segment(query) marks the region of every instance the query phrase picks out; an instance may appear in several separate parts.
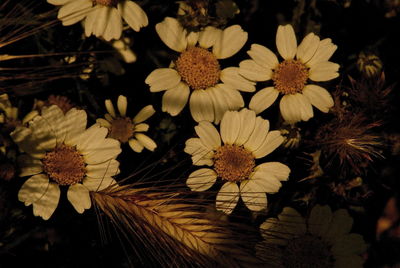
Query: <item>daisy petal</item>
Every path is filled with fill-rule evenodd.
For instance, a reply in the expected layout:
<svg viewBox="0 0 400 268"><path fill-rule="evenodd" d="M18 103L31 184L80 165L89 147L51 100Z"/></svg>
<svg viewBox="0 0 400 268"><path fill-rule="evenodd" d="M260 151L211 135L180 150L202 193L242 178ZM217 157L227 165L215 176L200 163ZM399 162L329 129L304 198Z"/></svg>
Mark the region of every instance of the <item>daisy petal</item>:
<svg viewBox="0 0 400 268"><path fill-rule="evenodd" d="M173 88L175 88L181 80L181 77L177 71L173 69L169 68L159 68L150 73L147 77L145 81L145 83L149 85L150 87L150 91L153 92L158 92L166 90Z"/></svg>
<svg viewBox="0 0 400 268"><path fill-rule="evenodd" d="M349 233L351 229L353 224L353 220L345 209L339 209L334 212L332 218L330 225L326 234L323 238L328 240L329 241L334 241L340 237L344 235Z"/></svg>
<svg viewBox="0 0 400 268"><path fill-rule="evenodd" d="M191 95L190 98L189 102L190 106L190 110L193 118L196 122L204 121L203 120L212 122L213 120L214 122L214 109L212 99L207 90L194 90Z"/></svg>
<svg viewBox="0 0 400 268"><path fill-rule="evenodd" d="M325 234L328 230L330 223L332 219L332 212L329 206L327 206L315 205L311 211L311 213L308 219L308 225L310 233L317 236L321 237L325 235Z"/></svg>
<svg viewBox="0 0 400 268"><path fill-rule="evenodd" d="M106 109L109 114L114 118L116 118L116 114L115 109L110 99L106 99L105 102Z"/></svg>
<svg viewBox="0 0 400 268"><path fill-rule="evenodd" d="M150 138L146 135L141 133L137 133L136 135L135 133L135 138L147 149L150 151L154 151L157 146L157 144Z"/></svg>
<svg viewBox="0 0 400 268"><path fill-rule="evenodd" d="M255 171L262 171L262 172L270 174L274 176L281 181L285 181L289 178L290 171L289 167L279 162L267 162L259 165L255 167Z"/></svg>
<svg viewBox="0 0 400 268"><path fill-rule="evenodd" d="M266 81L271 79L272 75L272 70L269 68L262 67L262 66L258 64L253 60L245 60L240 62L239 67L239 73L246 78L253 81Z"/></svg>
<svg viewBox="0 0 400 268"><path fill-rule="evenodd" d="M217 175L215 171L211 169L206 168L202 168L195 171L190 174L186 182L187 186L193 191L203 191L207 190L212 186L213 186L217 178Z"/></svg>
<svg viewBox="0 0 400 268"><path fill-rule="evenodd" d="M126 116L127 106L128 105L127 98L125 96L121 95L118 97L117 104L118 110L121 116L125 117Z"/></svg>
<svg viewBox="0 0 400 268"><path fill-rule="evenodd" d="M244 148L252 152L258 149L262 144L269 130L269 121L261 118L259 115L257 118L256 116L255 126L253 131L248 139L244 144Z"/></svg>
<svg viewBox="0 0 400 268"><path fill-rule="evenodd" d="M365 260L361 257L357 255L350 255L346 256L339 256L335 258L335 268L346 268L363 267L364 261Z"/></svg>
<svg viewBox="0 0 400 268"><path fill-rule="evenodd" d="M96 13L96 22L94 23L93 30L93 34L97 37L102 37L106 29L108 23L108 19L110 15L110 12L108 7L99 5L94 8L94 9Z"/></svg>
<svg viewBox="0 0 400 268"><path fill-rule="evenodd" d="M32 137L36 142L38 147L44 150L48 151L56 147L56 133L52 131L52 129L46 119L45 119L41 116L37 116L29 123L29 127L32 131Z"/></svg>
<svg viewBox="0 0 400 268"><path fill-rule="evenodd" d="M88 177L87 177L83 180L82 184L90 191L94 191L95 192L100 191L111 186L118 185L115 180L110 177L106 177L99 179L92 178Z"/></svg>
<svg viewBox="0 0 400 268"><path fill-rule="evenodd" d="M164 43L171 49L178 52L181 52L185 50L187 46L187 42L185 34L185 32L177 19L169 17L166 17L163 22L157 24L156 26L156 30L159 36Z"/></svg>
<svg viewBox="0 0 400 268"><path fill-rule="evenodd" d="M88 189L86 187L79 183L72 185L68 188L67 195L67 197L69 201L73 206L77 212L81 214L83 213L85 209L89 209L91 206L91 201Z"/></svg>
<svg viewBox="0 0 400 268"><path fill-rule="evenodd" d="M190 92L188 85L182 82L180 82L176 87L168 90L164 93L162 100L162 111L164 112L168 112L171 116L175 116L179 114L185 106L188 101L189 96Z"/></svg>
<svg viewBox="0 0 400 268"><path fill-rule="evenodd" d="M306 97L304 97L301 93L297 93L293 95L292 94L283 96L280 103L280 108L281 114L284 120L289 123L293 123L301 121L301 120L306 121L313 117L313 112L311 104Z"/></svg>
<svg viewBox="0 0 400 268"><path fill-rule="evenodd" d="M216 209L222 211L227 214L231 214L236 206L239 199L240 194L239 193L239 188L236 183L232 182L226 182L221 188L217 195L216 200Z"/></svg>
<svg viewBox="0 0 400 268"><path fill-rule="evenodd" d="M135 125L134 131L137 132L147 132L149 128L149 125L145 123L142 123Z"/></svg>
<svg viewBox="0 0 400 268"><path fill-rule="evenodd" d="M187 34L186 40L187 38L187 45L190 46L195 46L197 42L199 37L199 33L197 32L189 32L191 33Z"/></svg>
<svg viewBox="0 0 400 268"><path fill-rule="evenodd" d="M210 122L206 121L201 121L195 128L196 133L199 137L201 141L208 149L213 150L214 150L221 146L221 141L220 136L217 130Z"/></svg>
<svg viewBox="0 0 400 268"><path fill-rule="evenodd" d="M139 111L137 115L133 118L133 122L136 124L138 124L146 120L150 117L155 113L155 111L152 105L147 105Z"/></svg>
<svg viewBox="0 0 400 268"><path fill-rule="evenodd" d="M58 14L57 18L61 20L64 26L68 26L76 23L82 20L86 17L89 12L92 12L92 2L85 0L78 0L74 1L71 1L62 6L59 11Z"/></svg>
<svg viewBox="0 0 400 268"><path fill-rule="evenodd" d="M319 86L315 85L306 85L303 90L303 95L308 99L311 104L321 111L325 113L327 113L331 107L333 107L334 103L333 99L330 93L325 89Z"/></svg>
<svg viewBox="0 0 400 268"><path fill-rule="evenodd" d="M248 92L254 92L255 90L255 83L251 81L248 80L239 74L239 68L237 67L229 67L222 70L220 76L221 81L231 86L232 88L237 89L241 91Z"/></svg>
<svg viewBox="0 0 400 268"><path fill-rule="evenodd" d="M248 180L244 181L240 184L240 194L243 201L248 208L249 210L256 211L260 211L267 208L267 197L265 193L260 188L257 184L253 183L252 183Z"/></svg>
<svg viewBox="0 0 400 268"><path fill-rule="evenodd" d="M241 127L245 127L246 126L241 126L241 122L240 117L238 112L234 111L227 111L224 115L221 121L220 130L222 141L226 144L235 144L235 142L239 134Z"/></svg>
<svg viewBox="0 0 400 268"><path fill-rule="evenodd" d="M330 38L322 39L319 43L318 49L317 50L311 59L306 64L310 67L314 67L314 65L319 63L321 62L328 61L333 54L336 50L337 46L333 44Z"/></svg>
<svg viewBox="0 0 400 268"><path fill-rule="evenodd" d="M109 8L108 11L107 22L106 26L102 35L103 37L106 41L110 41L111 39L115 39L117 40L121 38L122 30L122 20L120 15L118 11L114 8Z"/></svg>
<svg viewBox="0 0 400 268"><path fill-rule="evenodd" d="M227 105L228 103L229 110L231 110L235 111L244 106L244 102L242 97L238 90L232 88L228 85L224 84L219 84L215 86L216 89L222 92L223 92L224 97L226 100ZM218 122L215 123L219 123L219 120L214 120Z"/></svg>
<svg viewBox="0 0 400 268"><path fill-rule="evenodd" d="M86 176L94 178L99 178L115 176L115 175L119 174L119 163L116 159L112 159L103 163L92 165L87 165L86 168Z"/></svg>
<svg viewBox="0 0 400 268"><path fill-rule="evenodd" d="M320 42L320 38L313 33L309 33L302 41L298 47L297 50L296 58L302 62L303 63L307 63L314 55L317 50L318 47Z"/></svg>
<svg viewBox="0 0 400 268"><path fill-rule="evenodd" d="M254 111L247 109L243 109L239 112L240 122L240 130L236 139L235 144L240 145L244 145L242 144L246 143L254 129L255 128L256 116Z"/></svg>
<svg viewBox="0 0 400 268"><path fill-rule="evenodd" d="M120 144L118 140L107 138L103 140L102 139L101 144L99 144L96 148L92 150L87 154L83 156L86 164L90 165L91 164L97 164L105 162L111 159L115 159L121 152Z"/></svg>
<svg viewBox="0 0 400 268"><path fill-rule="evenodd" d="M44 195L47 190L49 186L49 180L47 176L43 174L39 174L33 176L26 181L25 182L22 186L18 193L18 197L19 201L24 202L25 205L28 206L37 201Z"/></svg>
<svg viewBox="0 0 400 268"><path fill-rule="evenodd" d="M50 127L56 138L56 143L59 147L64 141L66 134L66 129L64 125L64 114L62 110L57 106L53 105L49 107L43 107L43 108L41 112L42 117L47 121L47 123Z"/></svg>
<svg viewBox="0 0 400 268"><path fill-rule="evenodd" d="M76 148L81 154L85 155L89 153L93 150L98 150L102 141L104 140L108 133L108 129L95 124L80 135Z"/></svg>
<svg viewBox="0 0 400 268"><path fill-rule="evenodd" d="M278 97L280 92L273 87L268 87L263 89L262 89L255 94L253 96L249 104L249 108L254 111L258 114L262 112L273 104Z"/></svg>
<svg viewBox="0 0 400 268"><path fill-rule="evenodd" d="M24 154L19 156L18 157L18 164L20 171L19 176L21 177L35 175L41 173L43 170L43 165L41 161L41 160L33 158L29 155Z"/></svg>
<svg viewBox="0 0 400 268"><path fill-rule="evenodd" d="M293 27L289 24L284 26L280 25L278 28L276 36L276 43L277 49L280 55L286 60L293 59L296 54L297 50L297 42Z"/></svg>
<svg viewBox="0 0 400 268"><path fill-rule="evenodd" d="M353 234L348 234L339 238L338 239L333 245L331 250L335 257L336 256L342 256L357 255L362 253L365 252L365 251L367 247L362 236L358 234L352 233Z"/></svg>
<svg viewBox="0 0 400 268"><path fill-rule="evenodd" d="M309 74L309 78L312 80L317 82L322 81L328 81L333 79L339 76L338 71L338 70L340 66L337 64L332 62L326 61L325 62L321 62L316 64L311 67Z"/></svg>
<svg viewBox="0 0 400 268"><path fill-rule="evenodd" d="M213 155L213 151L209 149L203 144L199 138L191 138L186 141L184 151L187 153L192 155L192 161L194 165L207 165L211 166L213 163L212 159L211 159Z"/></svg>
<svg viewBox="0 0 400 268"><path fill-rule="evenodd" d="M65 121L66 135L64 143L67 145L72 146L76 145L78 141L80 134L84 132L86 128L87 120L87 115L85 111L83 110L78 110L74 108L70 109L65 115L64 119Z"/></svg>
<svg viewBox="0 0 400 268"><path fill-rule="evenodd" d="M212 53L215 55L217 59L224 59L232 56L235 54L243 47L247 40L248 36L247 32L243 31L243 29L238 25L233 25L223 30L222 34L217 39L213 47Z"/></svg>
<svg viewBox="0 0 400 268"><path fill-rule="evenodd" d="M39 216L43 218L43 220L48 220L54 212L58 205L60 196L60 190L59 186L55 183L49 183L46 191L40 198L40 199L33 203L33 213L35 216Z"/></svg>
<svg viewBox="0 0 400 268"><path fill-rule="evenodd" d="M144 147L140 142L135 139L131 139L130 141L129 139L129 145L133 151L137 152L138 153L143 152L141 151L145 148Z"/></svg>
<svg viewBox="0 0 400 268"><path fill-rule="evenodd" d="M284 140L284 139L279 130L269 131L263 142L257 150L253 151L253 154L255 158L261 158L267 155L273 151L281 145Z"/></svg>
<svg viewBox="0 0 400 268"><path fill-rule="evenodd" d="M250 49L247 53L257 64L265 68L266 69L275 69L279 63L278 59L274 53L269 49L261 45L257 44L252 44Z"/></svg>
<svg viewBox="0 0 400 268"><path fill-rule="evenodd" d="M220 84L215 87L209 88L207 90L212 100L215 112L215 123L218 124L222 118L225 112L229 110L230 108L229 103L225 95L223 90L221 90L221 88Z"/></svg>
<svg viewBox="0 0 400 268"><path fill-rule="evenodd" d="M27 153L33 157L39 159L43 158L45 154L45 150L40 147L32 135L32 133L31 129L25 127L19 126L18 125L14 131L10 133L10 135L15 143L19 145L17 146L23 151Z"/></svg>
<svg viewBox="0 0 400 268"><path fill-rule="evenodd" d="M200 32L199 37L199 45L202 47L207 49L214 45L216 41L222 33L222 30L216 28L212 26L207 26L204 30Z"/></svg>
<svg viewBox="0 0 400 268"><path fill-rule="evenodd" d="M279 222L282 232L284 232L289 236L291 236L302 235L306 233L306 226L305 219L294 209L289 207L285 207L282 212L278 217L279 218Z"/></svg>
<svg viewBox="0 0 400 268"><path fill-rule="evenodd" d="M132 1L120 1L117 6L117 8L121 15L131 28L136 32L140 30L140 28L148 25L148 19L146 14L143 10L139 5Z"/></svg>

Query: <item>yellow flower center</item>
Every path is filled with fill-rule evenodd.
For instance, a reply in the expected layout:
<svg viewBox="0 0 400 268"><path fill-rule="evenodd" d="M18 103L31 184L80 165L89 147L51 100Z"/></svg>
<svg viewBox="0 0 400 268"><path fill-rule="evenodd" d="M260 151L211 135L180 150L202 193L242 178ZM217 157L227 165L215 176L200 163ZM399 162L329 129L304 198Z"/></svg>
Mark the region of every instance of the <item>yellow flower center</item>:
<svg viewBox="0 0 400 268"><path fill-rule="evenodd" d="M80 153L74 148L63 144L60 146L55 148L51 151L46 153L44 158L42 160L44 170L47 175L56 182L60 185L72 185L78 183L82 181L86 173L85 165L84 160Z"/></svg>
<svg viewBox="0 0 400 268"><path fill-rule="evenodd" d="M205 89L213 86L217 84L219 80L220 76L220 68L219 63L215 56L210 52L204 48L196 47L189 47L186 51L182 52L177 61L176 62L177 71L178 71L184 81L193 89Z"/></svg>
<svg viewBox="0 0 400 268"><path fill-rule="evenodd" d="M298 237L294 239L289 240L284 252L283 256L284 256L283 260L285 267L290 268L307 268L311 267L316 268L328 268L333 267L334 263L333 256L328 245L318 237L310 235L303 235L305 236Z"/></svg>
<svg viewBox="0 0 400 268"><path fill-rule="evenodd" d="M117 0L92 0L94 5L98 4L100 5L107 6L111 6L109 7L115 6L117 5L119 1Z"/></svg>
<svg viewBox="0 0 400 268"><path fill-rule="evenodd" d="M116 139L123 143L128 142L131 137L133 136L134 132L134 125L129 118L125 117L118 117L111 122L111 127L109 135L109 137Z"/></svg>
<svg viewBox="0 0 400 268"><path fill-rule="evenodd" d="M284 94L293 94L301 92L304 87L309 76L309 72L307 67L304 64L297 60L286 60L281 62L278 66L274 71L272 78L275 88L279 91Z"/></svg>
<svg viewBox="0 0 400 268"><path fill-rule="evenodd" d="M233 145L224 145L219 147L214 155L214 168L219 177L226 180L234 182L238 182L248 178L252 171L255 166L255 162L254 157L251 152L245 149L241 146Z"/></svg>

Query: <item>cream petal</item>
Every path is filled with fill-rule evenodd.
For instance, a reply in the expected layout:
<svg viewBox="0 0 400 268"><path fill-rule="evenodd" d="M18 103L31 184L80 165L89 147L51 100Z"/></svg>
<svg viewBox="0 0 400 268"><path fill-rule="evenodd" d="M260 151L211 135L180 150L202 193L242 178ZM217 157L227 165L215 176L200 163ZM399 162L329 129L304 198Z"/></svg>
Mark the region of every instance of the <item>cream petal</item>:
<svg viewBox="0 0 400 268"><path fill-rule="evenodd" d="M105 102L106 109L109 114L114 118L116 118L116 114L114 106L111 101L110 99L106 99Z"/></svg>
<svg viewBox="0 0 400 268"><path fill-rule="evenodd" d="M86 128L87 120L87 115L85 111L83 110L78 110L74 108L70 109L65 115L64 119L65 121L66 135L64 142L66 145L73 146L77 144L80 134L84 132Z"/></svg>
<svg viewBox="0 0 400 268"><path fill-rule="evenodd" d="M289 178L290 171L289 167L279 162L267 162L259 165L255 167L254 171L260 171L271 174L281 181L285 181Z"/></svg>
<svg viewBox="0 0 400 268"><path fill-rule="evenodd" d="M313 57L316 52L320 42L320 38L313 33L309 33L302 41L298 47L297 50L296 58L302 61L300 62L306 63Z"/></svg>
<svg viewBox="0 0 400 268"><path fill-rule="evenodd" d="M272 77L272 71L270 68L266 68L258 64L253 60L245 60L240 62L239 67L239 71L240 75L244 76L244 77L253 81L266 81L271 79Z"/></svg>
<svg viewBox="0 0 400 268"><path fill-rule="evenodd" d="M147 149L151 151L154 151L156 147L157 149L157 144L150 138L146 135L141 133L137 133L136 135L135 133L135 138Z"/></svg>
<svg viewBox="0 0 400 268"><path fill-rule="evenodd" d="M43 170L43 166L42 162L38 159L32 158L31 156L24 154L25 155L20 155L17 160L20 171L19 176L21 177L35 175L41 173Z"/></svg>
<svg viewBox="0 0 400 268"><path fill-rule="evenodd" d="M32 131L32 137L35 141L36 142L38 147L44 150L48 151L56 147L56 136L55 132L52 131L52 129L46 119L45 119L41 116L37 116L29 123L29 127Z"/></svg>
<svg viewBox="0 0 400 268"><path fill-rule="evenodd" d="M280 55L286 60L293 59L296 54L297 50L297 42L293 27L289 24L288 25L282 26L283 25L278 26L278 28L276 36L276 43L277 49Z"/></svg>
<svg viewBox="0 0 400 268"><path fill-rule="evenodd" d="M214 109L212 99L207 90L194 90L191 95L190 98L189 102L191 114L194 120L197 122L203 121L203 120L212 122L213 120L214 122Z"/></svg>
<svg viewBox="0 0 400 268"><path fill-rule="evenodd" d="M97 13L97 9L93 9L92 11L88 13L84 21L84 26L85 34L88 38L94 32L94 28L96 24Z"/></svg>
<svg viewBox="0 0 400 268"><path fill-rule="evenodd" d="M25 205L28 206L36 202L44 195L47 190L49 186L49 180L47 176L43 174L39 174L31 177L27 180L25 182L22 186L18 193L18 197L19 201L24 202Z"/></svg>
<svg viewBox="0 0 400 268"><path fill-rule="evenodd" d="M89 209L91 206L91 201L88 189L86 187L79 183L72 185L68 188L67 195L67 197L69 201L73 206L77 212L81 214L83 213L85 209Z"/></svg>
<svg viewBox="0 0 400 268"><path fill-rule="evenodd" d="M86 130L80 135L76 148L81 154L85 155L90 153L94 150L99 150L101 146L102 141L104 140L108 133L108 132L107 128L102 127L99 125L95 124Z"/></svg>
<svg viewBox="0 0 400 268"><path fill-rule="evenodd" d="M334 104L333 98L327 90L319 86L315 85L306 85L303 90L303 95L308 99L311 104L321 111L325 113L329 112L329 110Z"/></svg>
<svg viewBox="0 0 400 268"><path fill-rule="evenodd" d="M283 185L282 184L276 177L271 174L267 172L263 172L259 170L260 171L256 171L250 175L249 185L253 187L253 188L257 188L258 192L271 193L277 193L281 187Z"/></svg>
<svg viewBox="0 0 400 268"><path fill-rule="evenodd" d="M132 1L120 1L117 6L117 8L121 15L128 24L133 30L137 32L139 31L141 27L144 27L148 25L148 18L146 14L143 10L139 5Z"/></svg>
<svg viewBox="0 0 400 268"><path fill-rule="evenodd" d="M219 84L215 86L215 88L223 93L224 98L225 98L229 108L229 110L237 110L245 105L244 104L243 97L242 97L238 90L234 89L229 86L225 84Z"/></svg>
<svg viewBox="0 0 400 268"><path fill-rule="evenodd" d="M225 96L224 91L220 90L220 86L218 84L216 87L208 88L207 90L212 100L215 113L215 123L218 124L227 110L229 110L229 104L227 99Z"/></svg>
<svg viewBox="0 0 400 268"><path fill-rule="evenodd" d="M135 139L131 139L130 141L129 139L129 145L133 151L137 152L138 153L143 152L141 151L145 148L144 147L140 142Z"/></svg>
<svg viewBox="0 0 400 268"><path fill-rule="evenodd" d="M169 17L166 17L163 22L156 24L156 30L160 38L169 48L178 52L181 52L185 50L187 46L187 42L185 34L185 32L177 19Z"/></svg>
<svg viewBox="0 0 400 268"><path fill-rule="evenodd" d="M253 154L255 158L261 158L267 155L272 152L282 144L284 140L284 138L279 130L276 130L268 132L267 136L263 142L257 150L253 151Z"/></svg>
<svg viewBox="0 0 400 268"><path fill-rule="evenodd" d="M207 49L214 45L217 39L219 39L219 36L222 35L222 30L216 28L212 26L207 26L204 30L200 32L199 37L199 45L202 47Z"/></svg>
<svg viewBox="0 0 400 268"><path fill-rule="evenodd" d="M290 240L293 236L292 234L289 234L282 230L281 225L278 219L274 218L268 218L267 220L260 225L260 232L265 241L262 242L278 246L286 246ZM271 254L269 246L268 248L269 254ZM284 267L283 263L281 266L276 266L279 267ZM279 252L278 248L277 251L273 253ZM274 262L275 264L275 259Z"/></svg>
<svg viewBox="0 0 400 268"><path fill-rule="evenodd" d="M43 220L48 220L54 212L58 205L60 196L60 190L59 186L55 183L49 183L46 192L41 196L39 200L35 201L33 204L33 213L35 216L39 216L43 218Z"/></svg>
<svg viewBox="0 0 400 268"><path fill-rule="evenodd" d="M283 96L280 103L280 108L281 114L284 120L289 123L294 123L302 120L306 121L313 117L313 112L311 104L306 97L304 97L300 92L295 94L291 94Z"/></svg>
<svg viewBox="0 0 400 268"><path fill-rule="evenodd" d="M212 186L213 186L217 178L217 175L215 171L211 169L206 168L202 168L195 171L190 174L186 182L187 186L193 191L203 191L207 190Z"/></svg>
<svg viewBox="0 0 400 268"><path fill-rule="evenodd" d="M252 44L250 49L247 53L256 63L266 69L275 69L279 63L277 56L269 49L261 45L257 44Z"/></svg>
<svg viewBox="0 0 400 268"><path fill-rule="evenodd" d="M153 92L158 92L174 88L178 85L181 80L181 77L177 71L173 69L169 68L158 68L149 74L144 82L150 86L150 91Z"/></svg>
<svg viewBox="0 0 400 268"><path fill-rule="evenodd" d="M243 201L250 211L259 211L263 210L267 208L267 198L266 193L262 191L258 185L254 183L250 183L250 182L251 181L247 180L240 183L240 194Z"/></svg>
<svg viewBox="0 0 400 268"><path fill-rule="evenodd" d="M262 144L266 137L269 130L269 121L263 119L259 116L256 117L255 125L254 129L249 138L244 144L244 148L252 152L258 149Z"/></svg>
<svg viewBox="0 0 400 268"><path fill-rule="evenodd" d="M187 41L187 45L190 46L195 46L197 42L199 37L199 33L197 32L190 32L188 35L186 32L185 35L187 34L187 38L186 36Z"/></svg>
<svg viewBox="0 0 400 268"><path fill-rule="evenodd" d="M241 122L240 117L238 112L234 111L227 111L224 115L221 121L220 130L222 141L226 144L235 144L235 142L239 134L241 128L247 126L241 126Z"/></svg>
<svg viewBox="0 0 400 268"><path fill-rule="evenodd" d="M208 149L213 150L214 150L221 146L221 141L220 136L217 130L210 122L206 121L201 121L195 128L196 133L199 137L201 141Z"/></svg>
<svg viewBox="0 0 400 268"><path fill-rule="evenodd" d="M94 191L95 192L100 191L111 186L113 186L118 185L116 181L112 178L110 177L106 177L98 179L93 178L89 177L85 177L83 181L83 185L90 191Z"/></svg>
<svg viewBox="0 0 400 268"><path fill-rule="evenodd" d="M220 76L221 81L235 89L246 92L254 92L255 90L255 82L250 81L245 78L239 74L239 68L237 67L229 67L222 70Z"/></svg>
<svg viewBox="0 0 400 268"><path fill-rule="evenodd" d="M336 240L340 237L344 235L349 233L351 229L353 224L353 220L345 209L339 209L334 212L332 218L332 222L331 220L330 225L327 232L323 238L324 239L331 242Z"/></svg>
<svg viewBox="0 0 400 268"><path fill-rule="evenodd" d="M343 256L337 257L335 259L334 268L362 268L364 263L364 261L362 257L355 255L351 255L347 256Z"/></svg>
<svg viewBox="0 0 400 268"><path fill-rule="evenodd" d="M273 104L278 97L280 92L273 87L267 87L262 89L255 94L253 96L250 101L249 106L250 109L255 111L257 115L258 114L262 112Z"/></svg>
<svg viewBox="0 0 400 268"><path fill-rule="evenodd" d="M337 64L332 62L326 61L325 62L321 62L314 65L311 68L309 72L309 78L312 80L317 82L322 81L328 81L333 79L339 76L338 70L340 66Z"/></svg>
<svg viewBox="0 0 400 268"><path fill-rule="evenodd" d="M329 206L327 206L315 205L311 211L310 215L308 219L308 230L309 230L311 234L321 237L325 235L325 234L328 230L330 223L332 219L332 212Z"/></svg>
<svg viewBox="0 0 400 268"><path fill-rule="evenodd" d="M235 144L240 145L244 145L242 144L246 143L254 129L255 128L256 116L254 111L244 108L239 112L240 122L240 130L236 139Z"/></svg>
<svg viewBox="0 0 400 268"><path fill-rule="evenodd" d="M86 164L90 165L91 164L97 164L105 162L111 159L115 159L121 152L120 144L117 140L109 138L105 138L107 139L102 140L99 147L93 149L87 154L83 156L84 159Z"/></svg>
<svg viewBox="0 0 400 268"><path fill-rule="evenodd" d="M146 106L140 110L138 114L133 118L133 122L136 124L140 123L146 120L153 115L154 115L155 111L152 105L148 105Z"/></svg>
<svg viewBox="0 0 400 268"><path fill-rule="evenodd" d="M232 182L226 182L221 188L217 195L216 200L216 209L222 211L227 214L231 214L236 206L239 199L240 194L239 193L239 188L236 183Z"/></svg>
<svg viewBox="0 0 400 268"><path fill-rule="evenodd" d="M279 219L279 223L282 230L282 232L286 232L287 235L293 236L298 235L302 235L306 233L306 228L305 219L294 209L289 207L285 207L282 212L278 217Z"/></svg>
<svg viewBox="0 0 400 268"><path fill-rule="evenodd" d="M119 174L119 163L116 159L112 159L110 160L99 164L91 165L87 165L86 168L86 176L90 177L95 178L111 177L116 175Z"/></svg>
<svg viewBox="0 0 400 268"><path fill-rule="evenodd" d="M108 121L102 118L98 118L97 120L96 118L96 124L97 122L100 126L105 127L109 129L111 128L111 123Z"/></svg>
<svg viewBox="0 0 400 268"><path fill-rule="evenodd" d="M95 8L96 8L96 21L94 24L93 30L93 34L97 37L102 37L106 29L108 23L108 19L110 15L110 8L106 6L97 5Z"/></svg>
<svg viewBox="0 0 400 268"><path fill-rule="evenodd" d="M333 245L331 250L335 257L338 256L342 256L357 255L365 252L365 251L367 247L362 236L361 235L352 233L353 234L348 234L339 238L338 239L334 245Z"/></svg>
<svg viewBox="0 0 400 268"><path fill-rule="evenodd" d="M162 111L168 113L172 116L176 116L177 115L182 111L186 104L187 104L190 92L188 85L182 82L180 82L176 87L168 90L164 93L162 100Z"/></svg>
<svg viewBox="0 0 400 268"><path fill-rule="evenodd" d="M187 153L192 155L192 160L193 164L198 166L205 165L211 166L213 163L212 156L213 158L213 151L209 149L203 144L199 138L191 138L186 141L184 151Z"/></svg>
<svg viewBox="0 0 400 268"><path fill-rule="evenodd" d="M56 142L57 146L61 145L64 141L66 134L66 129L64 125L64 114L62 110L57 106L53 105L49 107L43 107L42 112L41 110L41 115L47 122L51 130L54 134L56 138Z"/></svg>
<svg viewBox="0 0 400 268"><path fill-rule="evenodd" d="M23 126L24 125L29 123L29 121L30 121L35 117L40 114L39 113L37 110L32 110L34 111L30 111L28 114L27 113L24 117L22 121Z"/></svg>
<svg viewBox="0 0 400 268"><path fill-rule="evenodd" d="M140 123L140 124L135 125L134 130L136 132L147 132L149 128L149 125L144 123Z"/></svg>
<svg viewBox="0 0 400 268"><path fill-rule="evenodd" d="M333 54L336 50L337 46L333 44L330 38L327 38L320 41L317 50L311 59L306 64L310 67L314 67L314 65L319 63L322 62L328 61Z"/></svg>
<svg viewBox="0 0 400 268"><path fill-rule="evenodd" d="M215 41L212 52L216 57L218 59L224 59L232 56L235 54L243 47L247 40L248 36L247 32L243 31L243 29L238 25L233 25L223 30L222 34L218 35L219 38Z"/></svg>
<svg viewBox="0 0 400 268"><path fill-rule="evenodd" d="M10 135L13 140L18 146L20 149L35 158L40 159L44 157L45 153L44 149L41 148L34 139L31 129L25 127L19 126L18 125L14 131L10 133Z"/></svg>
<svg viewBox="0 0 400 268"><path fill-rule="evenodd" d="M67 3L59 9L58 16L57 16L62 22L64 26L68 26L76 23L82 20L86 17L88 13L93 11L92 4L92 2L88 0L77 0L75 1L71 1Z"/></svg>
<svg viewBox="0 0 400 268"><path fill-rule="evenodd" d="M121 38L123 24L122 26L122 20L120 15L117 9L113 8L109 8L108 11L107 18L107 22L106 26L102 35L103 37L106 41L110 41L111 39L115 39L117 40Z"/></svg>
<svg viewBox="0 0 400 268"><path fill-rule="evenodd" d="M64 5L68 3L68 2L75 1L73 0L48 0L46 1L50 4L57 5Z"/></svg>

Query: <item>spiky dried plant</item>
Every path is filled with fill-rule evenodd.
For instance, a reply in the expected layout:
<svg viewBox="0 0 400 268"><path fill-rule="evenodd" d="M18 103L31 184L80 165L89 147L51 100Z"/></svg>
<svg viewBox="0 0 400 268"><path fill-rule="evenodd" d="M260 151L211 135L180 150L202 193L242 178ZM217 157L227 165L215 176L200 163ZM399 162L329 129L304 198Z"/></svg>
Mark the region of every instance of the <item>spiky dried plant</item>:
<svg viewBox="0 0 400 268"><path fill-rule="evenodd" d="M183 198L182 194L161 191L160 187L135 189L131 185L110 188L100 192L92 192L91 196L95 206L110 219L113 224L123 233L143 264L153 263L157 266L168 267L215 267L219 266L230 267L240 267L244 265L255 265L256 261L243 246L243 238L248 242L251 236L242 231L235 231L234 225L212 219L204 209L194 202L188 202L189 198Z"/></svg>

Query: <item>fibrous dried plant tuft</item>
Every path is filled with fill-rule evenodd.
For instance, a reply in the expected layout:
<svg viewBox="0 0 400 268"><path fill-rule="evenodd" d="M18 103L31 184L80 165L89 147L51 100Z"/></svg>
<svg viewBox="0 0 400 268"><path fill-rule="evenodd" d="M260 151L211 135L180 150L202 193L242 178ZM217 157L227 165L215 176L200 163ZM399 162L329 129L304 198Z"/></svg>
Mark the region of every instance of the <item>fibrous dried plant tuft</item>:
<svg viewBox="0 0 400 268"><path fill-rule="evenodd" d="M124 235L140 259L142 263L152 262L163 267L211 267L222 265L232 267L238 267L244 264L255 263L255 259L239 244L247 236L243 233L235 232L224 223L211 219L207 213L194 203L188 203L188 198L184 199L177 193L167 193L149 188L135 189L130 186L121 186L99 192L94 192L90 195L96 207L101 210ZM145 250L144 254L139 254L140 250Z"/></svg>

